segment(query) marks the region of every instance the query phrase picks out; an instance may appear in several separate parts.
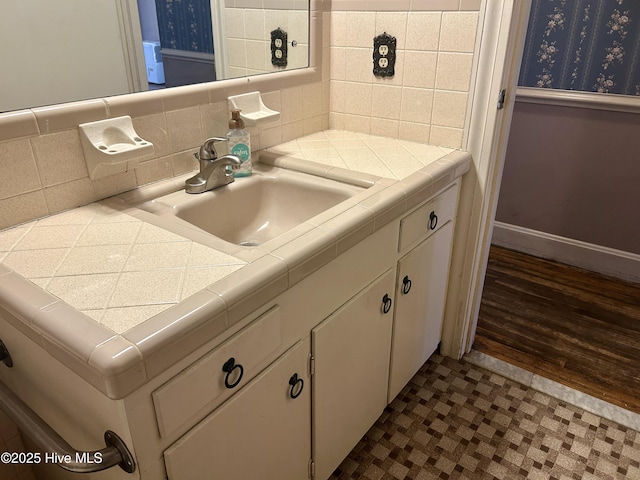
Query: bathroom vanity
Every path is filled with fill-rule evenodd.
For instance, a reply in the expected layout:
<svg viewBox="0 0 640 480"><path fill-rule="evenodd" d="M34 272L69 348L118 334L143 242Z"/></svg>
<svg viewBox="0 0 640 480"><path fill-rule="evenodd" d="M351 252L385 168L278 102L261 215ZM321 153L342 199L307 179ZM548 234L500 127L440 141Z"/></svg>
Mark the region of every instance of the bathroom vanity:
<svg viewBox="0 0 640 480"><path fill-rule="evenodd" d="M242 245L242 239L207 233L207 227L178 212L185 201L175 197L181 181L170 181L102 202L99 207L130 217L130 221L159 228L203 248L210 257L220 254L221 267L235 258L234 267L175 305L118 333L0 264L0 336L12 358L13 367L0 366L0 379L68 442L82 451L100 449L104 431L114 431L136 459L133 474L116 467L77 478L114 479L284 479L327 478L437 347L441 337L453 235L461 177L470 167L471 155L456 150L398 181L274 154L263 154L257 174L314 183L314 178L348 194L269 238ZM40 463L35 470L46 469L48 478L70 478L61 468ZM153 249L160 255L167 244L158 243ZM0 239L9 243L10 229ZM300 204L303 200L287 199L289 204Z"/></svg>

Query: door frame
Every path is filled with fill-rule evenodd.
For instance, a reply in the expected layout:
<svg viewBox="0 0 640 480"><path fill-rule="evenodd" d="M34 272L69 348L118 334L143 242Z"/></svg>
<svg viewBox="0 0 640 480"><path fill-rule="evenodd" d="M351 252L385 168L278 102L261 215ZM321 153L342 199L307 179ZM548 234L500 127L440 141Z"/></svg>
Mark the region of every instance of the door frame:
<svg viewBox="0 0 640 480"><path fill-rule="evenodd" d="M214 50L214 56L216 79L225 79L229 78L228 71L227 46L226 23L226 9L224 0L210 0L211 9Z"/></svg>
<svg viewBox="0 0 640 480"><path fill-rule="evenodd" d="M139 92L148 90L147 71L144 56L142 34L139 13L137 1L121 0L116 0L116 6L123 47L123 52L125 68L129 87L129 92Z"/></svg>
<svg viewBox="0 0 640 480"><path fill-rule="evenodd" d="M458 211L458 219L469 219L466 223L458 220L454 237L452 261L441 347L441 353L458 359L471 350L476 330L485 274L513 109L518 78L531 5L531 0L482 0L478 27L477 44L470 96L463 148L472 154L473 159L469 172L463 176ZM502 108L497 107L502 90L506 92Z"/></svg>

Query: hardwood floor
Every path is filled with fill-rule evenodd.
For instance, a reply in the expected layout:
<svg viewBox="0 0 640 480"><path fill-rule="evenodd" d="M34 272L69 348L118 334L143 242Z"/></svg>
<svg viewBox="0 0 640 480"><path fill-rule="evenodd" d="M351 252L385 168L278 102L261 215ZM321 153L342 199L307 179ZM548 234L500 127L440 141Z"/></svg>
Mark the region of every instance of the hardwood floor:
<svg viewBox="0 0 640 480"><path fill-rule="evenodd" d="M492 245L490 254L474 347L477 350L588 394L640 414L640 284L629 283L594 273L498 247Z"/></svg>

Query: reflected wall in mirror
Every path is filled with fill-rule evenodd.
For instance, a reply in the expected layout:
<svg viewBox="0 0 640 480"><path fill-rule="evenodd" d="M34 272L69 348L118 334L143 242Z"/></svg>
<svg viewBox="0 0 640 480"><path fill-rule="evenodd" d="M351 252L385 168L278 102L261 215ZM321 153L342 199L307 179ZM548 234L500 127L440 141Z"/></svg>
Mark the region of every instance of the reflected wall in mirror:
<svg viewBox="0 0 640 480"><path fill-rule="evenodd" d="M91 0L67 0L60 2L45 0L3 0L3 13L0 17L0 42L7 47L0 54L0 113L15 110L162 88L306 67L309 61L309 0ZM278 28L287 32L287 66L272 65L271 31Z"/></svg>

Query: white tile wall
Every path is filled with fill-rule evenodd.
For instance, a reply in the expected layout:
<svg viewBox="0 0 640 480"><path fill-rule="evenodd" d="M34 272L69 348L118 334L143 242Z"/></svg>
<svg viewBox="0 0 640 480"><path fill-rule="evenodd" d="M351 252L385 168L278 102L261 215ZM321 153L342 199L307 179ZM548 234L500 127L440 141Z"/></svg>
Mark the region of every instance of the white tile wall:
<svg viewBox="0 0 640 480"><path fill-rule="evenodd" d="M332 128L349 130L453 148L461 148L468 101L479 11L458 11L458 2L448 2L449 6L454 3L457 11L367 11L368 2L343 1L337 3L343 10L332 12L330 40L331 58L330 66L331 96L330 124ZM394 77L374 77L372 56L373 38L385 32L397 38L397 57ZM436 3L425 2L423 8L437 7ZM348 7L358 8L349 12Z"/></svg>
<svg viewBox="0 0 640 480"><path fill-rule="evenodd" d="M122 110L132 116L134 127L141 136L154 144L154 156L142 162L133 170L93 181L89 179L77 128L80 119L67 118L69 125L61 124L58 130L28 137L0 141L0 229L93 202L151 182L179 175L197 169L197 164L192 154L207 137L224 135L228 128L228 108L226 100L209 102L209 94L205 91L204 100L197 90L160 103L149 115L145 106L130 105L128 112L118 98L105 100L115 117ZM310 84L264 93L263 98L267 106L281 112L282 116L278 123L261 131L253 131L252 144L255 149L266 148L328 127L328 89L324 90L320 82ZM151 94L145 99L154 99Z"/></svg>
<svg viewBox="0 0 640 480"><path fill-rule="evenodd" d="M308 66L308 41L309 35L307 11L297 10L263 9L261 5L259 8L226 8L227 43L228 47L227 51L228 73L231 78L276 71L282 68L271 65L270 32L279 28L288 33L288 60L287 69L296 68L302 68ZM294 39L297 43L296 48L290 44Z"/></svg>

